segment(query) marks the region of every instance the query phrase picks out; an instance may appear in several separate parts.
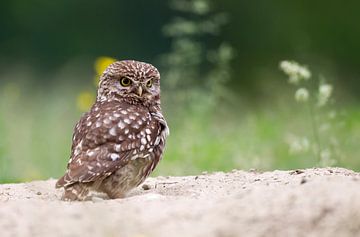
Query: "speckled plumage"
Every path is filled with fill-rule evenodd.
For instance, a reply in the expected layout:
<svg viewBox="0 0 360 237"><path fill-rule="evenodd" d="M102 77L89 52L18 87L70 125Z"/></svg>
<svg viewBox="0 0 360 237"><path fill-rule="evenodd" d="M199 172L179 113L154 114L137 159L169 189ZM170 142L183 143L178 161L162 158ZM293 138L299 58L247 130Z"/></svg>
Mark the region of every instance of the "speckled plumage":
<svg viewBox="0 0 360 237"><path fill-rule="evenodd" d="M161 158L165 144L165 140L169 132L167 124L161 112L160 103L160 75L157 69L150 64L134 61L120 61L112 64L106 69L101 77L96 101L89 112L85 113L75 127L70 158L65 175L59 179L56 185L57 188L64 187L65 191L63 196L63 200L84 200L90 190L106 193L111 198L123 198L128 191L142 183L154 169ZM125 78L132 83L128 86L124 86L119 81Z"/></svg>

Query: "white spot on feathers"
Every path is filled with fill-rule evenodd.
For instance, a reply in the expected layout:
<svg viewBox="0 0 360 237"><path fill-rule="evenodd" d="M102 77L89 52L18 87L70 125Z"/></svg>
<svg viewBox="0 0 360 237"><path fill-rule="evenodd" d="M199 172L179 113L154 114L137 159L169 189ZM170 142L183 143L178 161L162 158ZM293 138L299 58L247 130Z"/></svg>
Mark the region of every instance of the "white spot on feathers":
<svg viewBox="0 0 360 237"><path fill-rule="evenodd" d="M116 131L116 127L112 127L109 131L109 134L113 136L116 136L117 135Z"/></svg>
<svg viewBox="0 0 360 237"><path fill-rule="evenodd" d="M120 121L117 126L121 129L124 129L126 125L121 121Z"/></svg>
<svg viewBox="0 0 360 237"><path fill-rule="evenodd" d="M157 136L154 144L155 146L159 145L160 141L160 137L158 135L158 138Z"/></svg>
<svg viewBox="0 0 360 237"><path fill-rule="evenodd" d="M103 122L105 123L103 124L110 124L112 122L107 118L105 118Z"/></svg>
<svg viewBox="0 0 360 237"><path fill-rule="evenodd" d="M139 129L139 125L135 123L135 124L132 125L133 128L138 129Z"/></svg>
<svg viewBox="0 0 360 237"><path fill-rule="evenodd" d="M119 154L113 153L110 155L110 158L114 161L118 159L119 159L120 155L119 157Z"/></svg>
<svg viewBox="0 0 360 237"><path fill-rule="evenodd" d="M114 151L120 152L121 146L120 144L115 144L114 149L116 150Z"/></svg>

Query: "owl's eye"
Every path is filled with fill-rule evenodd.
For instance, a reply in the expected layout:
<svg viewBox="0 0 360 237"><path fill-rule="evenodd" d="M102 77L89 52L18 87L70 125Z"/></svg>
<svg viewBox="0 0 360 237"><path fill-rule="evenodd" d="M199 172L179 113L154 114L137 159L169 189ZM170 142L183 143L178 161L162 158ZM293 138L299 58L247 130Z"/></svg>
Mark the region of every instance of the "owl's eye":
<svg viewBox="0 0 360 237"><path fill-rule="evenodd" d="M153 79L151 79L147 81L146 86L149 88L151 88L153 84Z"/></svg>
<svg viewBox="0 0 360 237"><path fill-rule="evenodd" d="M129 78L125 77L124 77L122 78L121 78L120 82L121 86L126 87L130 86L132 82Z"/></svg>

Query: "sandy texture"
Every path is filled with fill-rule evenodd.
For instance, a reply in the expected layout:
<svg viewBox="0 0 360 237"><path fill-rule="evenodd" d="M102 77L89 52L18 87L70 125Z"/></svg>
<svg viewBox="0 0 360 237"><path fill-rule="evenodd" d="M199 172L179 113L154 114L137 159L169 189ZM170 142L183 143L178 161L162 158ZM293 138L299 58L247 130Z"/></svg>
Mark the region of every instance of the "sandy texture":
<svg viewBox="0 0 360 237"><path fill-rule="evenodd" d="M37 181L29 183L0 185L0 236L131 236L135 237L156 236L321 236L360 236L360 174L342 168L325 168L291 171L277 171L261 173L255 172L234 171L229 173L221 173L203 174L198 176L149 178L144 185L135 190L127 198L119 200L107 200L95 194L91 201L70 203L59 201L62 192L54 189L55 180Z"/></svg>

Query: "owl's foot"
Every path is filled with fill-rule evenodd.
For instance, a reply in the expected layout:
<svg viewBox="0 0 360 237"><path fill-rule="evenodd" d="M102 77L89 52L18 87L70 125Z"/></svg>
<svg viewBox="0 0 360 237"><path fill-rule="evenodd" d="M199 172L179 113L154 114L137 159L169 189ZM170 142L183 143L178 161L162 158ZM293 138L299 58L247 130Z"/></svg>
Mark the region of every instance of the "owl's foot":
<svg viewBox="0 0 360 237"><path fill-rule="evenodd" d="M89 192L88 188L82 184L76 183L78 184L74 184L68 187L65 187L64 193L61 199L61 200L66 201L84 201L86 198Z"/></svg>

